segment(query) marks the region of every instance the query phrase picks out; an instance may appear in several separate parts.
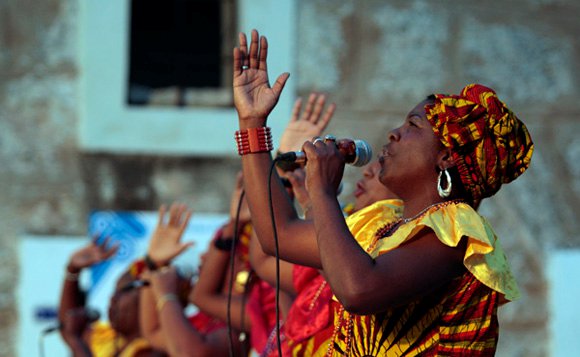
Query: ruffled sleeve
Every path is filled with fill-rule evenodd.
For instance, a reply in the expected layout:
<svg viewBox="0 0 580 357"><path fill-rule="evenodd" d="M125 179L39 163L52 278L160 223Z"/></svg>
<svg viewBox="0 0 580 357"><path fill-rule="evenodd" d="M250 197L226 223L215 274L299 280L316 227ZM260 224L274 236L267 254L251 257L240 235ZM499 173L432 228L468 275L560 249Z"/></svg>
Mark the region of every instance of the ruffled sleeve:
<svg viewBox="0 0 580 357"><path fill-rule="evenodd" d="M400 226L394 234L390 237L380 240L371 255L378 256L397 247L414 236L425 227L429 227L437 236L441 242L451 247L456 247L464 236L468 239L464 262L465 267L480 281L492 289L502 294L504 299L502 302L510 301L519 298L520 294L506 256L496 235L489 223L470 206L463 203L453 204L429 211L420 218Z"/></svg>
<svg viewBox="0 0 580 357"><path fill-rule="evenodd" d="M346 224L358 243L364 248L371 244L375 239L375 234L377 230L389 223L390 223L401 217L403 206L403 202L400 200L390 199L376 202L352 214L346 218Z"/></svg>

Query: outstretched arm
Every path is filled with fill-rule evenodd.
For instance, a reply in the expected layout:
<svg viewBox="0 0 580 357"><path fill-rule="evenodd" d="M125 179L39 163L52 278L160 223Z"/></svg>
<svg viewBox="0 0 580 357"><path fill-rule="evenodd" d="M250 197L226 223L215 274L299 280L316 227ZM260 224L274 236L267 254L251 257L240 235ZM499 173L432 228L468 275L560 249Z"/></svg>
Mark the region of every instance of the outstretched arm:
<svg viewBox="0 0 580 357"><path fill-rule="evenodd" d="M155 266L160 267L168 265L174 258L180 254L192 244L191 242L181 242L182 236L189 222L192 213L185 204L173 203L168 210L163 204L159 209L158 223L152 235L147 252L149 258ZM166 349L157 312L155 308L155 300L151 289L143 286L140 290L140 303L139 308L141 333L150 343L153 347L161 349Z"/></svg>
<svg viewBox="0 0 580 357"><path fill-rule="evenodd" d="M59 321L66 324L69 321L68 314L74 311L82 310L85 305L85 294L79 285L79 277L82 270L112 257L118 251L118 245L109 246L110 239L108 238L99 244L97 236L89 244L73 253L70 258L66 268L66 274L62 289L58 315ZM75 329L60 329L62 338L67 342L75 339L67 333ZM82 335L84 331L76 331L77 338ZM69 346L74 350L73 346ZM85 323L84 327L88 326Z"/></svg>
<svg viewBox="0 0 580 357"><path fill-rule="evenodd" d="M73 357L89 357L93 356L89 344L83 335L85 334L88 326L92 321L90 320L84 307L68 310L64 317L62 324L61 335L70 349Z"/></svg>
<svg viewBox="0 0 580 357"><path fill-rule="evenodd" d="M187 318L184 313L183 306L178 297L178 290L179 278L175 267L164 267L157 271L151 273L151 289L156 304L152 307L159 316L163 340L164 348L171 356L226 356L228 352L227 334L223 335L223 331L217 331L211 334L204 335L195 329ZM217 340L215 334L219 334L223 337Z"/></svg>
<svg viewBox="0 0 580 357"><path fill-rule="evenodd" d="M217 318L223 321L227 321L228 301L228 289L230 266L230 249L218 249L214 244L210 244L200 274L199 278L194 288L192 296L192 302L204 312ZM251 323L250 319L242 315L244 313L243 300L240 294L235 292L231 298L230 313L232 326L239 331L248 333L251 328ZM234 233L234 222L231 221L223 227L222 233L222 237L233 237ZM235 265L239 273L242 262L236 258Z"/></svg>
<svg viewBox="0 0 580 357"><path fill-rule="evenodd" d="M267 118L277 102L289 74L285 73L278 77L274 85L270 88L267 71L267 60L268 44L265 37L259 37L258 31L252 30L249 52L245 34L240 34L239 47L234 49L234 101L239 117L240 130L262 127L267 124ZM271 181L273 206L279 241L280 256L287 261L317 267L321 266L312 222L300 220L280 181L278 174L274 171ZM263 249L268 254L273 255L275 251L274 231L270 216L268 184L269 172L273 161L269 152L247 154L242 156L242 163L244 178L253 224Z"/></svg>
<svg viewBox="0 0 580 357"><path fill-rule="evenodd" d="M228 288L231 258L231 244L236 233L235 228L241 233L251 218L246 199L241 196L244 188L242 172L237 175L235 188L232 193L230 201L230 216L228 222L219 230L218 234L209 246L201 269L200 276L192 293L193 303L203 311L223 321L227 321L228 301ZM239 331L249 332L251 328L251 320L242 315L246 313L243 304L244 299L234 292L231 299L230 312L232 326ZM234 256L234 264L237 272L241 271L244 267L242 262ZM230 243L221 245L214 242ZM236 226L236 219L239 220Z"/></svg>

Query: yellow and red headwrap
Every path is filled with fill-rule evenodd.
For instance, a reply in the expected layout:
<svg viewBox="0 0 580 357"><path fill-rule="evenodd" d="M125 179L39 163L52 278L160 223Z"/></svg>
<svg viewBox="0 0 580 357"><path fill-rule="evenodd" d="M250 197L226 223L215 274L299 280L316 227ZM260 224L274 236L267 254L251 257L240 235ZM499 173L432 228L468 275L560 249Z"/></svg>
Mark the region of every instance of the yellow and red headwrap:
<svg viewBox="0 0 580 357"><path fill-rule="evenodd" d="M452 150L454 159L458 169L462 183L475 201L477 202L496 193L503 183L509 183L519 176L528 168L533 151L533 144L526 126L507 107L497 96L493 90L480 84L471 84L463 88L460 95L451 95L435 94L435 103L426 106L427 117L433 127L435 133L444 145Z"/></svg>

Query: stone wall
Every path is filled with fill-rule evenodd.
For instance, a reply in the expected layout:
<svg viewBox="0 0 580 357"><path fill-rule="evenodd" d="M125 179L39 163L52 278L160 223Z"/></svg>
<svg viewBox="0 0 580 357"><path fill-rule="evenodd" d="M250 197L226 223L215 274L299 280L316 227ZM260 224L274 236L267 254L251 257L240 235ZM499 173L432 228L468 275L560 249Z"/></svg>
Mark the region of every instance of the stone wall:
<svg viewBox="0 0 580 357"><path fill-rule="evenodd" d="M494 87L502 99L528 124L537 148L529 172L482 205L481 212L491 220L509 256L522 289L522 299L501 309L502 332L498 355L547 356L549 311L544 259L550 249L580 247L579 224L575 213L580 200L579 79L580 3L574 0L458 1L364 1L312 0L298 2L297 70L290 79L298 82L299 94L306 95L312 90L328 92L332 100L340 104L329 131L337 136L366 138L377 148L385 141L386 131L401 122L407 111L426 95L433 92L457 92L465 83L478 82ZM86 213L92 209L155 209L159 204L178 199L205 211L226 212L230 188L239 165L238 160L83 153L76 144L79 110L77 2L69 0L5 0L0 3L0 189L1 256L0 285L0 356L13 356L17 321L14 290L18 277L17 244L23 233L82 235L86 231ZM359 173L350 167L346 174L345 192L349 192Z"/></svg>
<svg viewBox="0 0 580 357"><path fill-rule="evenodd" d="M498 356L545 356L549 354L549 311L547 299L546 256L550 249L578 247L580 227L574 212L580 207L578 184L580 135L578 71L580 27L575 19L580 12L580 4L573 1L462 1L345 1L319 0L300 3L297 76L301 93L314 89L330 92L339 105L336 116L329 131L337 134L371 139L376 149L386 142L386 130L398 125L413 106L428 94L435 92L457 93L466 83L478 82L496 89L499 95L528 125L534 139L536 149L530 170L519 179L482 204L480 211L492 222L510 259L522 291L522 298L500 309L501 335ZM358 173L351 169L347 178L352 183Z"/></svg>

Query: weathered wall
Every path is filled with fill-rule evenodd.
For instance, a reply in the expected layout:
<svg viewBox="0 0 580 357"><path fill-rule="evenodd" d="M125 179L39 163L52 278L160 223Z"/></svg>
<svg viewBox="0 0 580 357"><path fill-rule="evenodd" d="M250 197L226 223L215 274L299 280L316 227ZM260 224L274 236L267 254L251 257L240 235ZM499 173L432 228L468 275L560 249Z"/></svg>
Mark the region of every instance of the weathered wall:
<svg viewBox="0 0 580 357"><path fill-rule="evenodd" d="M522 289L522 299L501 309L502 332L498 355L545 356L548 352L548 312L545 255L548 249L580 246L579 225L576 215L580 197L580 144L579 65L580 3L574 0L461 1L364 1L312 0L298 2L297 72L290 78L297 81L300 94L307 95L310 90L327 91L340 106L328 132L341 136L366 138L378 148L385 140L386 131L399 123L410 108L431 92L457 92L465 83L478 82L491 86L529 126L537 147L529 172L482 205L481 211L494 225L509 256ZM85 233L87 212L92 209L155 209L159 203L178 199L204 210L226 212L227 196L240 162L231 159L213 160L193 158L84 154L77 145L79 98L77 43L77 2L69 0L5 0L0 3L0 219L0 255L2 259L0 279L0 356L13 356L16 324L14 288L18 279L17 240L22 233L77 235ZM350 168L346 176L346 193L359 174Z"/></svg>

